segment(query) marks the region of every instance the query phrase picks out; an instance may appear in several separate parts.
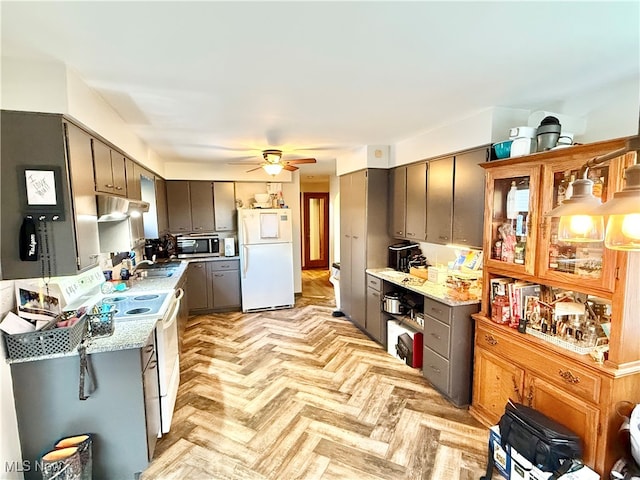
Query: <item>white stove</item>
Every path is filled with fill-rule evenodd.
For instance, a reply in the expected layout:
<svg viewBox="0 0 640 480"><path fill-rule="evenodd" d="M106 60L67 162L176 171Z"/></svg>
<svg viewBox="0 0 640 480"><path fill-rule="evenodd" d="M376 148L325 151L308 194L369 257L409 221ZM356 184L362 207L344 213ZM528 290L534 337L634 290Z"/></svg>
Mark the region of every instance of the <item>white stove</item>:
<svg viewBox="0 0 640 480"><path fill-rule="evenodd" d="M162 291L158 292L141 292L129 294L125 293L120 293L104 296L96 305L99 309L105 304L113 306L114 310L114 319L116 322L121 321L138 320L143 316L149 316L158 315L158 313L166 311L165 303L167 307L171 300L173 292Z"/></svg>

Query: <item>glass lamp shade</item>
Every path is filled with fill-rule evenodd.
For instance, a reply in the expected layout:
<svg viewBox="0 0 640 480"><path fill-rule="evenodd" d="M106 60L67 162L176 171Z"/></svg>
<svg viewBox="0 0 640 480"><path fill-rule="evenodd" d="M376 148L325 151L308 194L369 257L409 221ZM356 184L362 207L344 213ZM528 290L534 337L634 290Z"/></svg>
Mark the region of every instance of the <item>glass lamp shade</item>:
<svg viewBox="0 0 640 480"><path fill-rule="evenodd" d="M263 155L264 159L268 162L274 164L279 163L281 158L281 154L277 152L267 151L265 151Z"/></svg>
<svg viewBox="0 0 640 480"><path fill-rule="evenodd" d="M599 242L604 240L604 218L597 210L601 205L600 200L592 195L593 182L588 179L578 179L573 182L573 195L557 207L546 214L545 216L560 217L558 229L558 240L564 242L582 243L593 242Z"/></svg>
<svg viewBox="0 0 640 480"><path fill-rule="evenodd" d="M602 216L596 215L565 215L560 218L558 229L558 241L576 243L599 242L604 239L604 221Z"/></svg>
<svg viewBox="0 0 640 480"><path fill-rule="evenodd" d="M605 239L605 246L611 250L640 251L640 165L635 164L625 170L626 186L622 191L615 193L612 199L605 203L599 208L597 213L603 215L609 215Z"/></svg>
<svg viewBox="0 0 640 480"><path fill-rule="evenodd" d="M283 168L284 167L280 164L275 163L277 164L266 164L261 167L269 174L274 176L280 173Z"/></svg>

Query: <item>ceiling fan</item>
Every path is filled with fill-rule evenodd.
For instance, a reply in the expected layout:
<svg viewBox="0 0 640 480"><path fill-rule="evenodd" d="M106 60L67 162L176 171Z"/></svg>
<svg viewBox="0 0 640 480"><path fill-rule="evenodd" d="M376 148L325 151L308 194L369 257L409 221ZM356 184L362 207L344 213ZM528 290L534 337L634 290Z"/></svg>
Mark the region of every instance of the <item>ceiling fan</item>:
<svg viewBox="0 0 640 480"><path fill-rule="evenodd" d="M282 151L275 149L262 150L262 154L264 161L260 163L258 167L248 170L247 173L263 168L267 173L273 176L279 174L282 170L293 171L298 170L298 167L294 166L296 164L305 164L316 163L316 158L309 158L286 160L282 160ZM243 163L235 163L236 165Z"/></svg>

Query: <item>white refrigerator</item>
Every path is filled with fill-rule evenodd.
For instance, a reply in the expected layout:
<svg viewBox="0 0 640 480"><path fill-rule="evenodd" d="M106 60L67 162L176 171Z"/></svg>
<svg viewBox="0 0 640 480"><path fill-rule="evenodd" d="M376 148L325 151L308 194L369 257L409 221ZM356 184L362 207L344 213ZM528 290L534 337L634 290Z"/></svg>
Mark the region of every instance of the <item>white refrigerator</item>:
<svg viewBox="0 0 640 480"><path fill-rule="evenodd" d="M285 209L238 209L238 229L241 276L242 308L244 312L294 307L294 284L291 210Z"/></svg>

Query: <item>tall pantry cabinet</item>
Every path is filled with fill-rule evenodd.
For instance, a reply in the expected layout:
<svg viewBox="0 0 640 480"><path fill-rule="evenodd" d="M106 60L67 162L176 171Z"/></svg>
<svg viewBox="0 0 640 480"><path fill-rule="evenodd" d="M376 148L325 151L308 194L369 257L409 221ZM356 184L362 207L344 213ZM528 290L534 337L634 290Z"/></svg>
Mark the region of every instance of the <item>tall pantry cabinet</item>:
<svg viewBox="0 0 640 480"><path fill-rule="evenodd" d="M340 176L340 228L341 232L340 243L340 291L341 311L362 329L366 330L366 280L365 269L387 267L387 248L391 242L387 232L387 213L388 171L383 169L366 169Z"/></svg>
<svg viewBox="0 0 640 480"><path fill-rule="evenodd" d="M544 215L558 204L565 180L589 160L624 147L626 142L620 139L529 155L525 157L485 163L486 181L484 228L483 296L481 312L473 316L476 322L475 334L473 400L470 410L473 415L488 425L497 423L508 399L531 406L575 431L583 441L583 461L605 478L615 461L624 454L617 433L623 419L615 412L618 402L640 403L640 326L638 314L640 307L640 252L618 252L604 248L603 242L571 244L559 242L557 238L558 219ZM552 330L536 329L537 321L524 334L513 328L492 321L492 281L499 282L505 280L536 283L556 297L555 304L567 293L584 303L590 299L600 305L609 305L598 318L610 325L608 358L600 365L589 354L590 347L580 347L580 337L567 327L565 338L556 334L558 310L543 316L554 322ZM512 258L498 252L500 229L510 222L506 212L505 200L511 187L516 188L517 212L522 217L520 241L525 245L524 258ZM623 170L636 159L633 152L614 158L598 172L599 193L605 201L623 187Z"/></svg>

